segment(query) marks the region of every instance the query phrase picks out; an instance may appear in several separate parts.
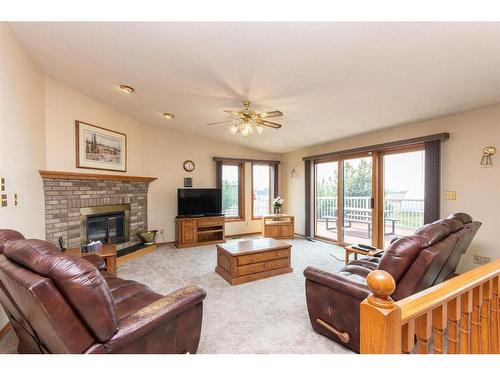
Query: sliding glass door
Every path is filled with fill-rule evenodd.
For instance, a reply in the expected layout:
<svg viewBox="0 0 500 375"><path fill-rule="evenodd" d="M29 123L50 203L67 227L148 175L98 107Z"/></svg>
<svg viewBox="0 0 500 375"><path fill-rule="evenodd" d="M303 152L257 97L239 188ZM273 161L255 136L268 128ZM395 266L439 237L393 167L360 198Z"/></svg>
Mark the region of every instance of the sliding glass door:
<svg viewBox="0 0 500 375"><path fill-rule="evenodd" d="M338 222L338 179L339 173L337 160L328 162L316 163L315 168L315 235L328 240L339 241Z"/></svg>
<svg viewBox="0 0 500 375"><path fill-rule="evenodd" d="M372 156L354 158L342 161L343 165L343 197L342 216L343 228L340 242L352 244L362 244L371 245L373 236L373 174L372 167L373 165Z"/></svg>
<svg viewBox="0 0 500 375"><path fill-rule="evenodd" d="M316 161L314 171L314 235L319 238L336 242L340 244L366 244L384 249L394 237L410 234L424 222L424 151L422 146L405 147L386 151L343 156L326 160Z"/></svg>
<svg viewBox="0 0 500 375"><path fill-rule="evenodd" d="M384 240L384 246L387 246L393 238L412 234L416 229L424 224L424 194L425 178L424 174L425 168L424 161L425 161L423 148L404 152L390 152L382 154L383 160L383 205L384 209L383 222L384 232L383 236Z"/></svg>

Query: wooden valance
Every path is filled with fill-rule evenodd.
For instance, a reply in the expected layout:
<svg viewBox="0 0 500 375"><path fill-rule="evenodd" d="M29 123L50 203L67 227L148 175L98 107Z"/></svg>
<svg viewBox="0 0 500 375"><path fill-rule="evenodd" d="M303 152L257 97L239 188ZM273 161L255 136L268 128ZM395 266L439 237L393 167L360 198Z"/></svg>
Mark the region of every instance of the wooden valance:
<svg viewBox="0 0 500 375"><path fill-rule="evenodd" d="M346 150L336 151L333 152L303 157L303 160L316 160L336 157L344 155L366 152L370 152L387 150L393 148L404 146L408 146L412 145L421 144L432 141L439 141L449 139L449 133L440 133L436 134L395 141L379 144L369 146L365 146Z"/></svg>
<svg viewBox="0 0 500 375"><path fill-rule="evenodd" d="M74 172L53 171L39 170L40 175L44 178L57 179L68 179L91 180L104 180L119 181L142 182L151 182L157 179L157 177L133 176L121 175L99 174L78 173Z"/></svg>

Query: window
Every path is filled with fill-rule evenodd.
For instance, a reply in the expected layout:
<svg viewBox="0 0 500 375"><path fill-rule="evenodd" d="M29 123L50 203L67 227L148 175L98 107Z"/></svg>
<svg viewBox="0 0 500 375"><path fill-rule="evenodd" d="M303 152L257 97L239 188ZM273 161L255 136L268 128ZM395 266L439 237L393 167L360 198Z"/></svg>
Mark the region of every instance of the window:
<svg viewBox="0 0 500 375"><path fill-rule="evenodd" d="M269 214L271 209L271 165L252 164L252 217L253 219L261 217L266 214Z"/></svg>
<svg viewBox="0 0 500 375"><path fill-rule="evenodd" d="M227 218L241 220L244 218L244 184L243 179L244 163L240 163L238 164L223 164L221 178L222 176L222 209Z"/></svg>

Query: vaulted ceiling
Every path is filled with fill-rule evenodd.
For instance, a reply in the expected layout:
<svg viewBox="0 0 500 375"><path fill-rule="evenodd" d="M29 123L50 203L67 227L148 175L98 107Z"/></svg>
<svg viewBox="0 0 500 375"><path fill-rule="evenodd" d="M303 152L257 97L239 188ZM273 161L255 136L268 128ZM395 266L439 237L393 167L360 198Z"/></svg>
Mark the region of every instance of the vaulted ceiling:
<svg viewBox="0 0 500 375"><path fill-rule="evenodd" d="M46 75L145 123L245 145L262 151L283 152L356 134L500 103L500 23L175 23L169 22L133 23L59 22L26 23L9 23L30 54ZM280 130L265 129L264 134L248 138L230 134L228 124L207 128L206 123L228 119L221 109L240 109L242 99L249 99L257 111L281 110L285 116L274 119L284 125ZM127 95L116 88L122 82L136 87L135 95ZM173 112L177 118L169 121L162 117L163 112Z"/></svg>

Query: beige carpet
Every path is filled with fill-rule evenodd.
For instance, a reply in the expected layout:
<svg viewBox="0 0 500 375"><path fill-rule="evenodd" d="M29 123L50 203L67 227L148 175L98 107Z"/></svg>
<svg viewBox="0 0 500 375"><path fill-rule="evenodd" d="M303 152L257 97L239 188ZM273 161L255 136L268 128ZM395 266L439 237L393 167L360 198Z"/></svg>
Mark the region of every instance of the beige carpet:
<svg viewBox="0 0 500 375"><path fill-rule="evenodd" d="M291 240L292 248L292 273L236 286L231 286L214 271L216 260L215 245L184 249L176 249L171 245L159 247L155 252L121 266L117 272L120 277L144 283L159 293L166 294L189 284L196 284L205 288L207 295L204 305L203 327L198 353L208 354L255 353L352 353L340 345L314 332L310 326L305 299L303 269L309 265L333 271L341 267L343 263L333 258L330 253L343 260L343 248L319 242L310 242L303 239ZM11 333L0 341L0 353L15 352L15 336Z"/></svg>

